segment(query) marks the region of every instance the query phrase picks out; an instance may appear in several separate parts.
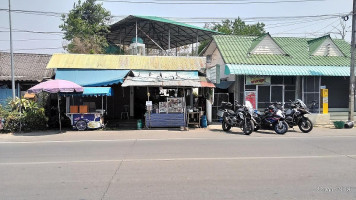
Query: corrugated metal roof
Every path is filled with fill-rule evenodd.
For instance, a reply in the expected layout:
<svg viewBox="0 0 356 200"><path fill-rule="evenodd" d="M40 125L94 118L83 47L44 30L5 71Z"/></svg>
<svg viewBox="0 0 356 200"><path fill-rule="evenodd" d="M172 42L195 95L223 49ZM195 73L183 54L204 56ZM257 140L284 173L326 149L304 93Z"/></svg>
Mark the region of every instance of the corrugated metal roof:
<svg viewBox="0 0 356 200"><path fill-rule="evenodd" d="M287 76L350 76L350 67L338 66L293 66L271 65L243 65L227 64L225 68L225 74L251 75L263 75L276 76L280 75Z"/></svg>
<svg viewBox="0 0 356 200"><path fill-rule="evenodd" d="M201 30L215 33L219 34L223 34L217 31L200 27L184 23L171 20L155 16L146 16L132 15L135 17L150 20L161 22L168 23L174 25L176 25L189 28Z"/></svg>
<svg viewBox="0 0 356 200"><path fill-rule="evenodd" d="M160 47L166 50L170 48L174 48L187 45L194 43L198 40L200 42L207 40L211 40L213 35L223 34L216 31L196 26L175 21L163 18L154 16L143 16L131 15L110 26L110 32L107 36L108 40L116 44L121 44L128 45L132 43L132 39L136 37L136 23L138 28L139 33L139 37L142 38L147 48L159 49L160 48L155 44L159 44ZM168 44L168 31L170 34L170 44Z"/></svg>
<svg viewBox="0 0 356 200"><path fill-rule="evenodd" d="M343 40L339 39L333 39L333 41L345 56L310 56L308 41L313 38L303 38L281 37L273 37L274 41L290 56L282 55L248 55L248 51L253 43L253 40L258 37L247 36L219 35L215 35L214 39L223 58L226 64L251 65L277 65L282 66L286 65L293 66L350 66L350 44Z"/></svg>
<svg viewBox="0 0 356 200"><path fill-rule="evenodd" d="M14 53L14 65L15 81L36 81L40 82L47 78L51 78L54 74L54 69L45 69L52 55L38 54L18 53ZM0 81L6 81L11 80L11 67L10 54L8 53L0 52Z"/></svg>
<svg viewBox="0 0 356 200"><path fill-rule="evenodd" d="M122 55L108 55L86 54L54 54L46 67L48 68L89 69L127 69L132 70L136 69L149 70L195 70L197 71L205 67L206 59L202 57L187 57L165 56L144 56Z"/></svg>

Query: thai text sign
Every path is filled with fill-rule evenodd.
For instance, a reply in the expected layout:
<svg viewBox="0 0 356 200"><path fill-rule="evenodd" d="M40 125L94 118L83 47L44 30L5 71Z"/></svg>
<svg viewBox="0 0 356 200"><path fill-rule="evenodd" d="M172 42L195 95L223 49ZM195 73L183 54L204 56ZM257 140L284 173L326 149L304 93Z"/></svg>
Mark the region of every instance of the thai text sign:
<svg viewBox="0 0 356 200"><path fill-rule="evenodd" d="M270 85L271 83L271 77L269 76L246 76L246 84L249 85Z"/></svg>

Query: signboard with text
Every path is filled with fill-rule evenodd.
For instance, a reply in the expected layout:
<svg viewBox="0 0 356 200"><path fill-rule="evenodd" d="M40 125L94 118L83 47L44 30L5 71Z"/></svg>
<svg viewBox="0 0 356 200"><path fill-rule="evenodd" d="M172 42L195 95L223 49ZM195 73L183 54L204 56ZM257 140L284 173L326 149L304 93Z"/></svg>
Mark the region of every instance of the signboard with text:
<svg viewBox="0 0 356 200"><path fill-rule="evenodd" d="M271 77L269 76L246 76L246 85L270 85L271 83Z"/></svg>

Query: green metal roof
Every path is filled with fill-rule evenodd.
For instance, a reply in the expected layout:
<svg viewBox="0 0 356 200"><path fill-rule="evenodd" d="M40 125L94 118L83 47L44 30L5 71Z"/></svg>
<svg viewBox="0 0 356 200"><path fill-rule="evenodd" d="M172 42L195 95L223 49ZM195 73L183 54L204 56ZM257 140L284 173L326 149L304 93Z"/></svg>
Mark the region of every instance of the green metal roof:
<svg viewBox="0 0 356 200"><path fill-rule="evenodd" d="M326 35L318 38L317 38L307 41L308 42L310 55L312 55L320 46L327 38L330 38L331 40L330 35Z"/></svg>
<svg viewBox="0 0 356 200"><path fill-rule="evenodd" d="M252 50L266 37L268 33L267 33L265 34L264 34L252 40L251 46L250 47L248 51L248 53L251 53Z"/></svg>
<svg viewBox="0 0 356 200"><path fill-rule="evenodd" d="M272 65L246 65L230 64L225 65L225 74L250 75L260 75L277 76L281 75L286 76L350 76L350 67L346 66L304 66Z"/></svg>
<svg viewBox="0 0 356 200"><path fill-rule="evenodd" d="M324 36L310 40L306 41L308 42L310 55L313 55L318 48L322 45L325 40L330 39L333 43L332 37L331 39L330 35L326 35Z"/></svg>
<svg viewBox="0 0 356 200"><path fill-rule="evenodd" d="M223 34L221 33L213 30L200 27L188 24L175 21L164 18L159 17L155 16L146 16L132 15L135 17L149 20L153 20L154 21L168 23L185 27L190 28L206 31L212 32L214 33Z"/></svg>
<svg viewBox="0 0 356 200"><path fill-rule="evenodd" d="M194 43L198 41L201 42L207 40L212 40L212 36L222 34L222 33L212 30L163 18L154 16L143 16L131 15L110 26L110 32L108 35L108 40L116 44L121 44L128 45L132 43L132 39L136 36L136 22L138 29L138 37L142 38L147 48L159 49L158 45L162 48L166 50L170 48L180 47ZM170 34L170 40L168 39Z"/></svg>
<svg viewBox="0 0 356 200"><path fill-rule="evenodd" d="M222 56L226 64L249 65L275 65L279 66L283 65L290 66L350 66L350 44L343 40L339 39L334 39L333 41L345 56L340 57L334 56L326 57L328 56L310 56L308 48L308 42L311 38L276 37L273 37L274 41L283 49L288 56L284 55L248 55L251 46L256 36L244 36L222 35L215 35L213 37Z"/></svg>

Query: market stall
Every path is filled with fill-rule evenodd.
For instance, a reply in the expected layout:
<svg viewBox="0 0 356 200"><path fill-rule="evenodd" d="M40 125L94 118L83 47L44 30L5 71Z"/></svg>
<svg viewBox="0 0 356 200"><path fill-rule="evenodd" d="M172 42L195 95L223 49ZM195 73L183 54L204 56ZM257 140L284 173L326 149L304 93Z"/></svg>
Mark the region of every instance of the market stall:
<svg viewBox="0 0 356 200"><path fill-rule="evenodd" d="M138 70L133 72L134 76L127 77L121 87L129 87L127 86L146 88L147 95L147 99L145 103L146 108L146 112L144 116L145 125L147 128L156 127L185 127L189 123L199 125L201 115L202 107L195 104L198 100L194 97L193 88L203 88L202 83L197 71L156 71ZM191 113L195 112L199 114L193 116L187 113Z"/></svg>
<svg viewBox="0 0 356 200"><path fill-rule="evenodd" d="M71 122L72 127L77 130L96 129L104 127L104 116L106 109L104 109L104 95L106 98L107 103L107 97L112 95L111 88L109 87L84 87L83 93L79 95L73 95L63 94L63 96L68 97L67 101L68 100L72 99L72 103L68 102L66 103L70 106L69 112L66 113L66 116L68 116ZM101 96L101 109L96 109L96 105L95 102L88 102L80 101L82 105L78 105L78 103L74 103L74 98L77 97L84 99L89 96L94 96L96 97Z"/></svg>

